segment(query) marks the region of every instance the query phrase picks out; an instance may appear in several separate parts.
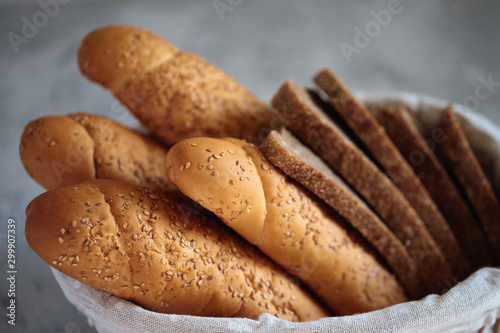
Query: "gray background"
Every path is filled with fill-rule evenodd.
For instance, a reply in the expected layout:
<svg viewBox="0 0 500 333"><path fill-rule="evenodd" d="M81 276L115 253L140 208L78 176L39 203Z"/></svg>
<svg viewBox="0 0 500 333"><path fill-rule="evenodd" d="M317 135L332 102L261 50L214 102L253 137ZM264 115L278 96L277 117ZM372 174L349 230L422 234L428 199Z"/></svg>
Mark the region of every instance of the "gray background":
<svg viewBox="0 0 500 333"><path fill-rule="evenodd" d="M64 1L43 26L16 49L9 40L12 33L23 36L23 25L43 16L43 8L35 1L19 1L0 1L0 143L2 151L0 185L0 331L19 332L94 332L85 319L63 296L48 267L28 246L24 238L24 209L31 199L43 191L24 171L18 156L19 137L25 124L35 118L46 115L82 111L100 114L128 124L135 124L135 119L113 99L110 93L91 83L81 76L76 65L76 51L82 38L92 29L109 24L132 24L154 31L184 50L196 52L211 61L241 82L263 100L268 101L284 80L291 78L301 84L309 85L311 76L324 66L330 67L354 90L404 90L425 93L455 102L467 104L500 125L500 4L496 1L438 1L428 2L401 0L396 13L378 24L375 16L396 1L364 1L336 3L332 1L240 1L236 0L178 1ZM17 270L16 301L17 307L16 327L7 325L6 314L7 298L7 221L15 218L17 230L16 249ZM341 45L349 44L359 49L348 57L342 52ZM370 40L361 40L356 31L372 28ZM213 3L227 3L231 9L219 14ZM480 85L489 79L495 83L488 88Z"/></svg>

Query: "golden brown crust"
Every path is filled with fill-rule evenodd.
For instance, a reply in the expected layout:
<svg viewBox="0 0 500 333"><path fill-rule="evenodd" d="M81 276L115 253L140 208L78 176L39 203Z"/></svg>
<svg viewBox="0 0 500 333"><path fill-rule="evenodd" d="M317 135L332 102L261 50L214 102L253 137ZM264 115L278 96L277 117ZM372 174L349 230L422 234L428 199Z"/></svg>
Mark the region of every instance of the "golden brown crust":
<svg viewBox="0 0 500 333"><path fill-rule="evenodd" d="M85 128L94 141L95 145L94 160L97 179L110 179L122 181L138 186L145 187L154 192L163 193L175 187L168 179L166 174L165 157L168 150L164 146L147 136L125 127L107 118L85 113L75 113L67 116Z"/></svg>
<svg viewBox="0 0 500 333"><path fill-rule="evenodd" d="M172 46L166 47L160 42L160 38L141 29L123 26L102 28L90 34L84 39L79 56L79 62L83 73L93 80L111 89L117 98L154 134L169 147L181 139L200 136L222 137L227 136L258 140L265 135L270 128L279 126L279 122L268 106L264 104L232 78L210 63L195 54L187 52L180 52ZM143 62L136 60L136 65L125 66L118 70L116 64L124 61L123 49L130 45L137 50L134 54L147 53L150 58L145 58ZM145 36L135 39L134 35ZM111 50L105 54L103 50Z"/></svg>
<svg viewBox="0 0 500 333"><path fill-rule="evenodd" d="M73 184L96 177L94 162L95 143L84 127L80 124L65 116L47 116L32 121L26 125L20 140L20 158L28 174L44 188L50 189Z"/></svg>
<svg viewBox="0 0 500 333"><path fill-rule="evenodd" d="M115 89L121 86L125 80L136 77L175 56L180 51L175 46L153 33L133 26L118 25L116 26L108 26L97 29L89 33L82 41L78 51L78 64L81 72L91 80L109 89Z"/></svg>
<svg viewBox="0 0 500 333"><path fill-rule="evenodd" d="M263 142L260 147L267 159L277 167L321 198L344 218L369 241L385 260L412 298L418 299L426 295L415 264L402 243L394 234L362 200L317 156L285 129L278 132L273 130Z"/></svg>
<svg viewBox="0 0 500 333"><path fill-rule="evenodd" d="M39 183L47 189L53 189L59 187L78 183L84 180L100 178L124 181L135 185L147 187L151 190L162 193L174 188L173 184L168 180L164 163L167 149L153 140L121 125L107 118L84 113L76 113L65 116L47 116L30 122L26 127L21 137L20 150L21 159L28 173Z"/></svg>
<svg viewBox="0 0 500 333"><path fill-rule="evenodd" d="M283 271L250 245L218 221L178 200L162 198L146 190L123 183L107 180L94 180L80 184L49 191L34 199L27 208L26 235L29 244L48 264L79 281L110 292L120 297L131 300L147 309L158 312L206 316L247 317L255 319L262 313L270 313L286 320L301 321L315 320L327 316L327 312Z"/></svg>
<svg viewBox="0 0 500 333"><path fill-rule="evenodd" d="M407 300L402 289L394 276L387 271L376 259L366 243L357 236L342 219L318 200L309 192L290 180L265 159L257 147L245 141L232 138L217 139L209 138L193 138L177 143L167 155L167 169L177 168L175 172L169 172L170 179L185 193L207 193L206 189L218 189L217 193L209 194L225 201L231 201L239 192L227 184L226 174L233 174L232 168L242 159L254 166L260 178L260 182L253 181L255 175L252 174L253 187L261 183L260 195L263 195L265 204L265 219L261 235L256 244L259 249L280 265L298 277L306 284L334 311L340 314L350 314L375 310ZM205 172L200 173L203 177L192 179L192 173L179 167L188 163L195 166L206 162L206 153L195 154L210 148L216 156L231 149L235 154L226 154L214 167L215 176ZM208 202L208 198L196 196L202 205ZM238 214L234 223L228 222L222 214L223 221L230 226L238 221ZM245 223L252 223L252 219L245 219ZM261 228L258 220L257 231Z"/></svg>
<svg viewBox="0 0 500 333"><path fill-rule="evenodd" d="M475 156L466 137L454 113L451 104L443 113L439 126L443 130L446 140L439 144L440 149L447 166L453 173L464 190L476 213L480 221L495 255L497 262L500 262L500 204L495 195L490 183Z"/></svg>
<svg viewBox="0 0 500 333"><path fill-rule="evenodd" d="M206 138L202 142L197 138L184 140L181 144L175 145L171 148L166 160L168 177L189 197L204 207L213 212L234 230L248 241L255 245L260 238L263 228L266 214L264 194L261 181L255 166L245 153L238 147L228 142L217 139ZM203 182L206 186L191 186ZM228 159L235 163L229 164Z"/></svg>
<svg viewBox="0 0 500 333"><path fill-rule="evenodd" d="M416 212L399 190L377 167L314 102L306 90L290 80L283 84L273 98L272 104L282 117L288 128L313 150L359 194L374 210L404 244L417 265L422 280L425 284L428 292L433 293L440 293L447 288L455 280L449 266L440 250Z"/></svg>
<svg viewBox="0 0 500 333"><path fill-rule="evenodd" d="M412 167L447 220L468 259L470 264L476 269L493 264L493 258L489 252L486 240L477 221L472 214L470 209L450 177L420 133L416 122L405 108L399 105L389 105L371 110L378 122L384 127L386 132L404 157ZM448 260L461 280L471 273L468 261L463 259L459 253L452 257L453 248L442 251L448 255ZM451 245L444 239L437 241L446 246Z"/></svg>

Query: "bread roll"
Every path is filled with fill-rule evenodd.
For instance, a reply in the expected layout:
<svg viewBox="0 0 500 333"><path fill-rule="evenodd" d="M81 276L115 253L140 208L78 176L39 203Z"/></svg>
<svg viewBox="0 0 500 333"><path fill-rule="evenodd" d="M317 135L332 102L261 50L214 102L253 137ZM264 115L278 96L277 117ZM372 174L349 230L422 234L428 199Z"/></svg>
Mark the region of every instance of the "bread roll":
<svg viewBox="0 0 500 333"><path fill-rule="evenodd" d="M156 312L205 316L241 317L256 318L263 313L269 313L289 321L306 321L315 320L330 315L327 311L281 269L219 221L175 198L162 198L145 189L137 188L128 184L109 180L93 180L76 185L64 187L47 192L34 199L26 209L26 238L31 248L51 266L82 282L120 297L132 301L145 308Z"/></svg>
<svg viewBox="0 0 500 333"><path fill-rule="evenodd" d="M181 51L176 47L160 37L146 30L129 26L110 26L98 29L90 33L83 39L78 54L78 62L82 73L91 80L107 88L146 126L167 145L171 146L181 139L199 136L221 137L228 136L257 140L264 137L267 129L278 126L279 122L270 109L236 81L208 62L195 54Z"/></svg>
<svg viewBox="0 0 500 333"><path fill-rule="evenodd" d="M20 140L20 156L25 168L32 178L48 190L63 186L75 184L88 179L104 178L124 181L139 186L144 186L155 192L162 193L175 187L167 178L164 161L167 149L150 138L127 128L107 118L84 113L77 113L64 116L47 116L32 121L26 125Z"/></svg>
<svg viewBox="0 0 500 333"><path fill-rule="evenodd" d="M406 301L407 297L396 279L376 258L365 242L336 214L298 184L292 181L265 160L258 148L242 140L234 139L194 138L179 142L170 149L166 159L169 179L178 186L180 190L204 207L213 212L228 225L280 265L298 277L334 311L343 315L370 311Z"/></svg>

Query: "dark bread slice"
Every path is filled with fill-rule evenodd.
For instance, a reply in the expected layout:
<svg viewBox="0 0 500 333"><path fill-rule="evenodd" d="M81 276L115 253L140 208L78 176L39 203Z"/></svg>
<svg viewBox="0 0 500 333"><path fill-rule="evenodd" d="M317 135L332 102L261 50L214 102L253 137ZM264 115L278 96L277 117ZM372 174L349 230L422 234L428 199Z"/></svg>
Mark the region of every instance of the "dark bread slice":
<svg viewBox="0 0 500 333"><path fill-rule="evenodd" d="M467 261L452 230L427 191L408 163L402 156L382 127L362 103L357 100L341 80L329 69L323 69L314 78L315 83L325 92L336 111L355 133L375 160L404 195L415 210L440 248L449 263ZM455 274L463 276L463 269L459 267Z"/></svg>
<svg viewBox="0 0 500 333"><path fill-rule="evenodd" d="M430 293L439 293L450 286L455 279L445 258L418 215L399 190L378 168L314 102L307 90L288 80L280 88L273 98L272 103L288 128L314 151L361 196L393 231L406 247L408 252L414 260L421 275L422 280Z"/></svg>
<svg viewBox="0 0 500 333"><path fill-rule="evenodd" d="M403 156L411 166L447 220L474 270L489 265L493 264L493 258L487 245L486 239L469 207L449 175L421 134L418 121L403 105L392 104L387 106L371 108L370 109ZM466 261L456 261L454 269L462 272L462 278L469 274Z"/></svg>
<svg viewBox="0 0 500 333"><path fill-rule="evenodd" d="M473 152L466 136L461 127L459 122L454 113L451 104L443 113L439 126L443 131L446 139L438 145L446 165L454 175L467 195L468 199L472 205L474 210L480 221L496 257L498 263L500 260L500 205L497 199L490 183Z"/></svg>
<svg viewBox="0 0 500 333"><path fill-rule="evenodd" d="M405 247L395 235L365 203L312 151L304 145L287 130L284 128L279 132L272 130L260 146L267 159L286 174L300 183L328 204L349 222L378 252L385 260L406 290L409 296L415 300L425 296L425 289L422 285L415 263L408 253Z"/></svg>

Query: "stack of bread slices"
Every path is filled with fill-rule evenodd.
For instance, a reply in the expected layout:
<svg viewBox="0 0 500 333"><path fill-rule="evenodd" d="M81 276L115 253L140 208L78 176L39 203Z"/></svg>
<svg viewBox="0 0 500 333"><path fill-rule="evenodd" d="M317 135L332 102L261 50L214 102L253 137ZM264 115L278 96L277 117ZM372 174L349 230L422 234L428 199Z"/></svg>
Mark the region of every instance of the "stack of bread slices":
<svg viewBox="0 0 500 333"><path fill-rule="evenodd" d="M27 206L26 239L34 251L51 266L82 282L155 312L204 316L256 318L266 312L289 321L310 321L333 315L346 315L372 311L433 294L441 294L479 268L500 262L500 207L498 199L469 145L451 106L440 111L440 125L431 132L441 137L435 150L429 148L419 123L403 105L394 102L383 106L362 104L330 69L323 69L313 78L317 88L302 87L289 80L278 89L269 107L234 80L197 55L180 50L154 33L132 26L106 26L85 36L78 52L78 63L84 76L110 90L150 132L145 135L104 117L81 112L37 119L27 124L20 140L20 157L29 175L47 190Z"/></svg>

